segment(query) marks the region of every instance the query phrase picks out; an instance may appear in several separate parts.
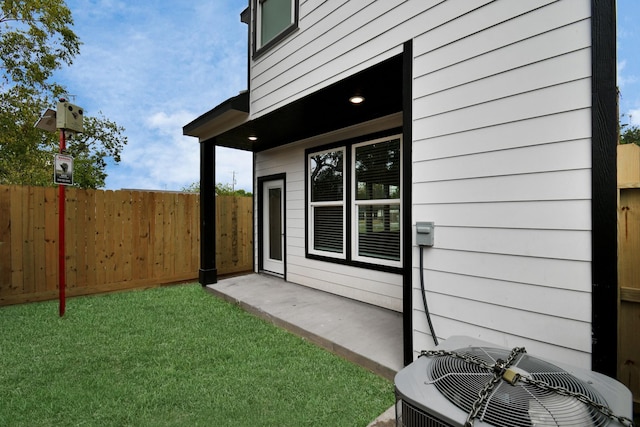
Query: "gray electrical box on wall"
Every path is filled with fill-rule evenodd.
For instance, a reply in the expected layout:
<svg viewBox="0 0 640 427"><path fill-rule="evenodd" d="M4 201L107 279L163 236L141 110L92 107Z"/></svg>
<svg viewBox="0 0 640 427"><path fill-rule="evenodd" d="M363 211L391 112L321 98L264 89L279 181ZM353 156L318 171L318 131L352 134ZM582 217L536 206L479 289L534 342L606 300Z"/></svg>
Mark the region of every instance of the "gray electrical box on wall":
<svg viewBox="0 0 640 427"><path fill-rule="evenodd" d="M434 245L434 229L435 227L434 222L416 222L416 244L419 246L428 246L430 247Z"/></svg>

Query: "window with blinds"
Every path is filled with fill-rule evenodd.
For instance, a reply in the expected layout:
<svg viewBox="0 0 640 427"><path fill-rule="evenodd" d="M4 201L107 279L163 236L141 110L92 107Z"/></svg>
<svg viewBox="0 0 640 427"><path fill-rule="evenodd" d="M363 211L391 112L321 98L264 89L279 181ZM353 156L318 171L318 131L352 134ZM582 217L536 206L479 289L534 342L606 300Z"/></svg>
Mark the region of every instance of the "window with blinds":
<svg viewBox="0 0 640 427"><path fill-rule="evenodd" d="M368 258L375 258L392 262L400 262L400 216L401 196L400 192L401 174L401 146L399 138L388 140L381 140L354 145L352 148L353 152L354 199L353 204L355 223L352 228L354 249L353 258L364 262Z"/></svg>
<svg viewBox="0 0 640 427"><path fill-rule="evenodd" d="M308 153L308 218L309 254L339 258L349 261L373 263L393 267L401 267L401 190L402 174L400 137L395 136L354 144L349 146ZM351 189L348 202L345 188ZM350 236L350 245L348 249L346 236Z"/></svg>
<svg viewBox="0 0 640 427"><path fill-rule="evenodd" d="M308 158L309 181L310 237L310 252L336 257L344 258L345 224L345 185L344 166L345 148L310 154Z"/></svg>

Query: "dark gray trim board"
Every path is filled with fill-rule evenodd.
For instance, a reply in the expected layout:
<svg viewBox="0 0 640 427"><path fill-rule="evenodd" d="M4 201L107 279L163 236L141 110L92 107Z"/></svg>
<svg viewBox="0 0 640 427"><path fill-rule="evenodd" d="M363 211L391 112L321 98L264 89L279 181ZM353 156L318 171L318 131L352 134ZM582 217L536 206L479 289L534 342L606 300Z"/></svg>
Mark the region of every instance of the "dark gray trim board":
<svg viewBox="0 0 640 427"><path fill-rule="evenodd" d="M592 369L612 377L616 377L617 365L618 308L617 259L617 130L618 124L617 107L616 58L616 8L615 1L607 0L592 0Z"/></svg>
<svg viewBox="0 0 640 427"><path fill-rule="evenodd" d="M215 186L215 140L210 140L200 143L200 260L199 283L204 286L217 283L216 252L216 209Z"/></svg>
<svg viewBox="0 0 640 427"><path fill-rule="evenodd" d="M413 251L412 236L413 232L412 223L412 172L413 168L412 155L413 138L412 133L412 113L413 97L412 93L413 71L413 41L407 41L404 45L402 68L402 97L403 119L403 179L402 188L404 188L402 221L404 225L403 230L403 256L404 264L402 268L403 286L403 350L405 366L413 362L413 324L412 320L413 306L412 262L413 258Z"/></svg>

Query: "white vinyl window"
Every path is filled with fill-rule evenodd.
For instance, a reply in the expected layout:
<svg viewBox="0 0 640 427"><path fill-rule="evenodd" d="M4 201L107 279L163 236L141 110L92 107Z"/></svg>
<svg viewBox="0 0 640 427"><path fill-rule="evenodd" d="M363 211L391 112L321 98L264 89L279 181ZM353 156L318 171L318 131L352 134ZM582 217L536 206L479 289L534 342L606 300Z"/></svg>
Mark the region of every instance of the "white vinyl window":
<svg viewBox="0 0 640 427"><path fill-rule="evenodd" d="M309 232L310 238L309 253L345 259L345 177L344 170L345 148L340 148L322 152L313 153L308 156L309 183Z"/></svg>
<svg viewBox="0 0 640 427"><path fill-rule="evenodd" d="M401 215L402 149L400 136L393 136L354 144L350 146L308 153L308 254L342 259L348 262L365 262L390 267L401 267ZM350 196L344 191L349 188Z"/></svg>
<svg viewBox="0 0 640 427"><path fill-rule="evenodd" d="M352 147L352 208L352 260L365 262L374 262L390 266L401 266L401 184L402 178L401 155L401 140L397 137L390 139L383 139L357 144Z"/></svg>
<svg viewBox="0 0 640 427"><path fill-rule="evenodd" d="M256 27L255 32L256 50L260 49L280 35L284 33L288 30L294 29L297 24L297 16L298 0L257 0L256 5Z"/></svg>

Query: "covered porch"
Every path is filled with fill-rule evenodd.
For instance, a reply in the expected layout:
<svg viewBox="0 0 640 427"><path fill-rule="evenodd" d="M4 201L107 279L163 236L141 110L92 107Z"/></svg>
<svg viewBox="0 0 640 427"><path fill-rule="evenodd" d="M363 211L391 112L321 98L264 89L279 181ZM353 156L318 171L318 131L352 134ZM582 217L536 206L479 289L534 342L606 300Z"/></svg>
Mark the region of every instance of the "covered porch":
<svg viewBox="0 0 640 427"><path fill-rule="evenodd" d="M247 311L308 340L375 373L392 381L396 373L404 367L403 358L403 326L402 313L389 310L288 282L279 278L263 274L248 274L246 275L220 279L217 284L209 285L205 288L214 295L238 305Z"/></svg>

